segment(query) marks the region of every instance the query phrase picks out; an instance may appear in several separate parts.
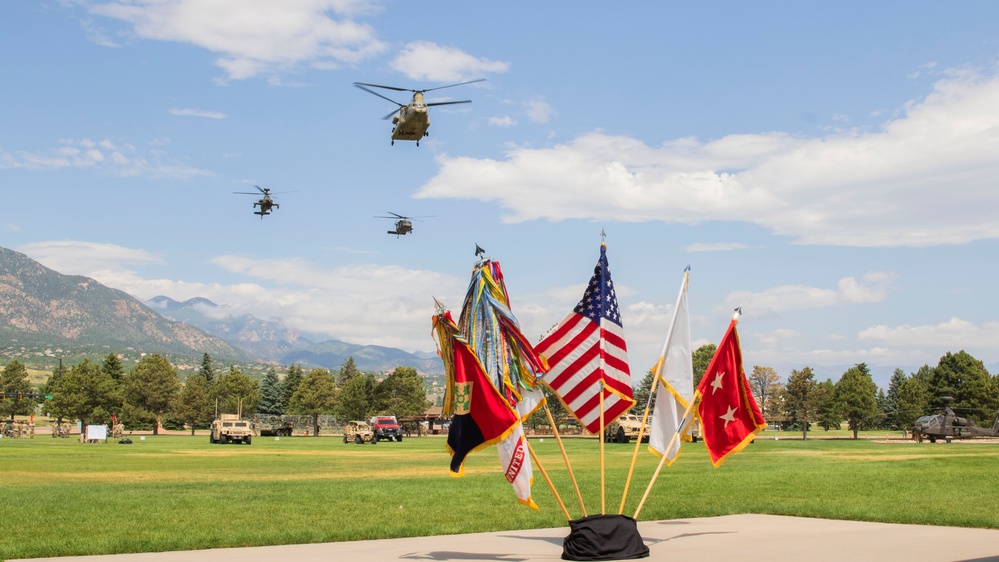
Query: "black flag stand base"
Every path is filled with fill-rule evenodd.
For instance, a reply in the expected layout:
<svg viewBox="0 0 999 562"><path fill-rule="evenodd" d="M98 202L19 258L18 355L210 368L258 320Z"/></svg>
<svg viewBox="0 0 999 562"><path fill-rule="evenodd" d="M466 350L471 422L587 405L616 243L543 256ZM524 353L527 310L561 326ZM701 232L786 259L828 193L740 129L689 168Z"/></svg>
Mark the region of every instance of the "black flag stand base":
<svg viewBox="0 0 999 562"><path fill-rule="evenodd" d="M569 521L570 533L564 540L562 559L584 561L607 560L623 560L649 557L650 552L638 531L636 519L623 515L604 514L587 516L581 519Z"/></svg>

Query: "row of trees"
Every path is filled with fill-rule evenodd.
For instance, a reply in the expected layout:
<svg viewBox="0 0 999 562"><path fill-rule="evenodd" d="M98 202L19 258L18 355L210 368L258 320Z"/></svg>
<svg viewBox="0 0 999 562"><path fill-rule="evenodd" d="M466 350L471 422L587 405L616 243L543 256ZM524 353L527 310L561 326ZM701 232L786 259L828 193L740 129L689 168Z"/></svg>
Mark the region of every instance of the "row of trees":
<svg viewBox="0 0 999 562"><path fill-rule="evenodd" d="M145 356L131 369L126 371L117 355L111 352L98 363L85 359L67 369L56 368L39 392L52 397L44 400L0 400L0 416L29 415L40 401L44 412L60 419L79 420L83 423L112 423L113 416L121 419L129 429L152 427L155 435L160 424L170 427L187 426L193 429L207 427L218 413L302 414L311 415L317 428L320 415L334 415L339 419L362 419L370 415L391 414L404 417L422 414L429 405L421 376L411 367L400 367L380 381L371 373L360 373L351 357L335 375L326 369L313 369L306 373L300 365L290 365L283 380L272 367L259 382L233 367L219 376L209 354L205 354L198 370L181 383L177 370L166 357L156 354ZM27 368L16 360L5 366L0 375L0 390L13 393L31 391Z"/></svg>
<svg viewBox="0 0 999 562"><path fill-rule="evenodd" d="M991 376L982 362L964 351L945 354L934 368L924 364L916 373L907 374L901 369L894 370L887 392L877 386L867 365L859 363L845 371L837 382L830 380L818 381L811 366L791 371L785 383L771 367L755 366L747 375L753 394L765 417L772 424L777 423L785 428L800 430L804 438L813 423L825 430L840 428L845 421L856 439L860 430L906 430L912 427L916 419L941 407L940 397L954 397L952 408L981 425L991 425L999 409L999 376ZM696 388L717 348L713 343L698 348L693 354L694 384ZM641 414L647 403L653 375L651 371L635 391L637 413Z"/></svg>
<svg viewBox="0 0 999 562"><path fill-rule="evenodd" d="M133 428L170 424L206 428L218 412L311 415L317 428L319 415L332 415L341 420L362 419L381 413L411 418L424 412L429 405L422 377L411 367L400 367L383 379L359 371L350 357L335 374L326 369L313 369L306 373L300 365L291 365L282 379L272 367L259 382L232 367L219 377L211 357L206 353L198 370L181 383L176 370L164 356L154 354L144 357L126 373L117 355L112 353L96 364L86 359L66 370L57 367L39 392L53 397L42 402L44 410L55 417L107 424L115 413ZM943 355L935 367L925 365L912 375L896 368L886 391L877 387L866 364L860 362L843 373L838 381L818 381L811 366L792 371L784 383L772 367L754 366L748 378L757 401L768 421L802 431L803 437L814 423L825 430L839 428L844 421L853 432L880 429L905 430L919 417L939 407L941 396L953 397L952 408L982 425L989 425L999 409L999 376L990 376L983 363L964 351ZM25 366L14 359L0 371L0 388L5 393L32 392ZM27 415L34 411L34 401L9 399L0 401L0 417ZM715 344L703 345L692 354L696 387L714 354ZM636 389L636 411L639 415L647 402L653 374L649 373ZM560 402L553 395L548 402L556 420L567 419ZM529 420L528 425L548 423L540 414Z"/></svg>
<svg viewBox="0 0 999 562"><path fill-rule="evenodd" d="M804 436L810 424L815 422L824 429L838 427L844 420L857 438L859 430L870 429L906 430L912 427L916 419L939 408L942 396L953 397L952 408L981 425L991 425L999 409L999 376L991 376L981 361L963 351L943 355L935 367L925 365L909 376L901 369L895 369L886 392L874 385L868 365L860 363L847 370L835 384L830 380L818 382L810 368L792 371L786 384L781 387L770 412L783 417L791 426L802 430Z"/></svg>
<svg viewBox="0 0 999 562"><path fill-rule="evenodd" d="M422 377L414 368L402 366L396 368L392 373L380 380L372 373L363 373L358 370L352 356L344 362L336 375L325 369L314 369L305 375L300 365L292 365L282 381L274 369L270 369L261 380L260 401L256 411L262 414L281 415L286 413L311 414L318 432L318 417L323 414L333 414L340 420L360 420L375 415L394 415L398 417L414 417L424 413L431 404L428 400Z"/></svg>

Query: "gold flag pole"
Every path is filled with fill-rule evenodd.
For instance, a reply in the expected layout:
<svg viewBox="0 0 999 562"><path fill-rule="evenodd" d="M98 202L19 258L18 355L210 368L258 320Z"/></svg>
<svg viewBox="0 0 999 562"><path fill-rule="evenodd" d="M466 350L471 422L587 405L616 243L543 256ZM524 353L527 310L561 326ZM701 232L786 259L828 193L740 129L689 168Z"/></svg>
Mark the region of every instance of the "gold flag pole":
<svg viewBox="0 0 999 562"><path fill-rule="evenodd" d="M546 403L544 407L549 423L553 429L553 433L561 452L578 499L582 512L582 516L586 518L587 514L583 499L566 451L560 436L557 425Z"/></svg>
<svg viewBox="0 0 999 562"><path fill-rule="evenodd" d="M598 390L599 396L599 406L600 410L599 419L599 432L598 437L599 441L600 463L600 481L601 503L601 514L606 514L605 503L605 482L604 429L605 414L604 409L604 400L603 383L601 382Z"/></svg>
<svg viewBox="0 0 999 562"><path fill-rule="evenodd" d="M619 509L619 514L623 513L623 509L626 501L632 476L641 442L645 429L653 398L658 391L667 352L673 336L673 330L676 320L676 310L675 308L673 322L671 322L667 337L663 345L659 359L654 367L655 374L649 390L649 396L640 429L639 438L633 456ZM689 275L690 265L685 268L681 296L689 281ZM671 440L670 444L663 452L663 458L667 457L676 440ZM678 296L677 308L680 301ZM682 431L677 435L682 435ZM659 466L662 467L662 461Z"/></svg>
<svg viewBox="0 0 999 562"><path fill-rule="evenodd" d="M639 433L623 492L618 514L622 514L625 505L638 455L647 425L651 404L653 397L653 391L657 389L657 385L661 371L665 359L661 356L655 367L655 375L649 392L649 396L646 407L644 411Z"/></svg>
<svg viewBox="0 0 999 562"><path fill-rule="evenodd" d="M695 398L688 407L684 414L682 422L674 433L669 443L664 451L669 451L680 437L686 430L692 420L690 417L694 409L700 400L700 395L695 393ZM639 514L647 499L656 480L668 457L668 454L663 454L646 490L635 512L633 518L637 520Z"/></svg>
<svg viewBox="0 0 999 562"><path fill-rule="evenodd" d="M565 505L557 491L547 472L542 465L528 439L525 436L524 441L527 444L528 450L534 463L539 469L550 488L565 516L567 521L571 521L571 517Z"/></svg>
<svg viewBox="0 0 999 562"><path fill-rule="evenodd" d="M679 438L686 430L692 421L692 413L699 403L702 397L696 389L694 398L684 413L682 422L674 434L665 450L667 451L671 449ZM644 504L656 479L665 463L667 456L664 454L658 466L636 511L634 517L636 519ZM737 307L732 321L737 323L738 319L741 314L741 307Z"/></svg>

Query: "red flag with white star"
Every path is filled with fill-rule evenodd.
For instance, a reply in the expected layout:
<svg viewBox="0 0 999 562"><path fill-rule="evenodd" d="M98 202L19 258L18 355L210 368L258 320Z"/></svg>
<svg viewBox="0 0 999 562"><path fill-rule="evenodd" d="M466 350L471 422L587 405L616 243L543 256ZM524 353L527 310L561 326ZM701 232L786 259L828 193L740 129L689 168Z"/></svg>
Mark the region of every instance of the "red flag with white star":
<svg viewBox="0 0 999 562"><path fill-rule="evenodd" d="M767 426L762 414L753 396L743 368L740 345L736 328L737 321L733 318L695 393L695 401L700 397L697 413L701 426L701 433L713 465L717 467L723 463L727 456L739 451L755 438L758 433Z"/></svg>

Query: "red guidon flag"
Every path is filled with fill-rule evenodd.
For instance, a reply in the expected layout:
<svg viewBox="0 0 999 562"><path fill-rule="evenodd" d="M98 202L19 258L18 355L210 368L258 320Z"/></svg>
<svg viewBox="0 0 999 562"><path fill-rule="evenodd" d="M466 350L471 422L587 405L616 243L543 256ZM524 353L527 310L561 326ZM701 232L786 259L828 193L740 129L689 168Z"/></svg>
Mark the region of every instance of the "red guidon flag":
<svg viewBox="0 0 999 562"><path fill-rule="evenodd" d="M493 385L475 353L461 337L450 313L445 311L435 316L433 323L438 342L438 349L445 366L446 386L443 411L444 415L452 415L447 440L447 448L452 456L450 471L452 476L459 477L463 475L463 466L466 456L472 452L496 444L504 476L513 487L519 503L538 510L531 497L531 488L533 481L531 462L519 416Z"/></svg>
<svg viewBox="0 0 999 562"><path fill-rule="evenodd" d="M713 465L719 467L729 455L739 451L755 438L767 425L753 395L744 371L738 335L736 329L737 321L733 318L695 393L695 400L700 400L697 409L697 415L701 424L701 433Z"/></svg>
<svg viewBox="0 0 999 562"><path fill-rule="evenodd" d="M547 359L550 370L542 382L550 386L573 416L591 433L600 434L604 428L600 426L600 391L604 396L604 427L635 404L620 312L606 257L606 244L601 244L600 258L582 298L570 314L564 319L535 347L535 351Z"/></svg>

